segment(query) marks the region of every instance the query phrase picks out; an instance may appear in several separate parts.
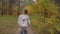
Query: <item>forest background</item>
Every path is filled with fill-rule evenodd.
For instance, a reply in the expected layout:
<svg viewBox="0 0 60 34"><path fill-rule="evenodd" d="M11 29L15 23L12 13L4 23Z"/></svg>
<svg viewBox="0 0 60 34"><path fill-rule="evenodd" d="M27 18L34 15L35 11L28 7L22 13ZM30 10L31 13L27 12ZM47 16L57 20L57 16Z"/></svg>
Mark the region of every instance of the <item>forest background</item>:
<svg viewBox="0 0 60 34"><path fill-rule="evenodd" d="M28 11L28 15L30 16L31 20L31 27L35 34L60 34L60 0L0 0L0 34L13 34L14 30L14 28L17 28L18 24L17 26L17 21L18 15L20 15L22 11L22 9L27 9ZM13 29L13 33L12 31Z"/></svg>

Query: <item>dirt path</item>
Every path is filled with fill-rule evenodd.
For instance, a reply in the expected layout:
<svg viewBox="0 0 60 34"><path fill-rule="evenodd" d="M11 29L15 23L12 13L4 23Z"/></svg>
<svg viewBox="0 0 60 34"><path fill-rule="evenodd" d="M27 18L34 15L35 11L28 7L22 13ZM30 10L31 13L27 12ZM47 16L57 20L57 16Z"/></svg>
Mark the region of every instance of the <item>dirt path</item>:
<svg viewBox="0 0 60 34"><path fill-rule="evenodd" d="M29 28L28 33L29 34L34 34L31 28ZM18 29L17 27L15 30L15 34L19 34Z"/></svg>

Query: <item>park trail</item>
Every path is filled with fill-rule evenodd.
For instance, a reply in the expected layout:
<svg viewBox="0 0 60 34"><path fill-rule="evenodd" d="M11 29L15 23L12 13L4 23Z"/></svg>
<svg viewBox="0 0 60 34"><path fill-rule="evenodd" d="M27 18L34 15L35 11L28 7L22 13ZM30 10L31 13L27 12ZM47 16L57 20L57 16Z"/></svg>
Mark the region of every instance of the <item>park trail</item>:
<svg viewBox="0 0 60 34"><path fill-rule="evenodd" d="M34 34L33 30L30 28L28 30L28 34ZM17 27L15 30L15 34L19 34L18 29Z"/></svg>

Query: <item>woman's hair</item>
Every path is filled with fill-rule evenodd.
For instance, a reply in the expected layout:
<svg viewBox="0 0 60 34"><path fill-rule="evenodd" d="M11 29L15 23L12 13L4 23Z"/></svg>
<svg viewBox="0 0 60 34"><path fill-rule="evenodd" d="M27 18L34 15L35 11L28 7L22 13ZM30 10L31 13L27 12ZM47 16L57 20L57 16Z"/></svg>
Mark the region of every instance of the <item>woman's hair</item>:
<svg viewBox="0 0 60 34"><path fill-rule="evenodd" d="M29 12L26 10L24 10L24 13L27 14Z"/></svg>

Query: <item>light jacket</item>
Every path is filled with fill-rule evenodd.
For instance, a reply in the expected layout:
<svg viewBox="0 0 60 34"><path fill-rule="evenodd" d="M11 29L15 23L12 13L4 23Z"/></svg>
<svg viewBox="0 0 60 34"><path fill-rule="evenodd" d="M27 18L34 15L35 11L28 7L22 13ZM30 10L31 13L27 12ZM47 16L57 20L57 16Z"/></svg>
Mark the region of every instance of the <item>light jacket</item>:
<svg viewBox="0 0 60 34"><path fill-rule="evenodd" d="M30 25L30 20L29 16L22 14L20 16L19 14L18 21L18 25L21 27L29 27Z"/></svg>

